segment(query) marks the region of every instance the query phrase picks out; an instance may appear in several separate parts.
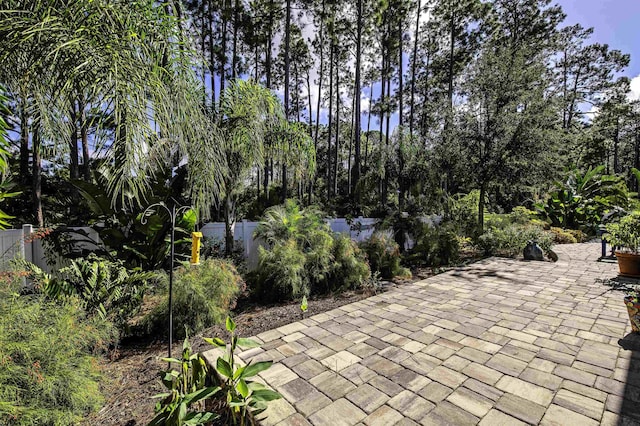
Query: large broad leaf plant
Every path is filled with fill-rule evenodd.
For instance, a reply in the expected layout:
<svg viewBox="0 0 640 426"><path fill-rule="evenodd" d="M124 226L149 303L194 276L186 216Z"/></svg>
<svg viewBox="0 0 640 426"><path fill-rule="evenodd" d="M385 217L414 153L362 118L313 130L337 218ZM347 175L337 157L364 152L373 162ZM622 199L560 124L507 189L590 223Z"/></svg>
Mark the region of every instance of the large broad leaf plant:
<svg viewBox="0 0 640 426"><path fill-rule="evenodd" d="M594 167L583 173L576 169L572 170L564 182L554 182L554 188L545 203L540 203L536 206L539 211L551 221L552 225L564 228L577 229L583 228L590 229L600 224L604 215L610 210L616 207L626 208L629 203L628 190L622 177L604 174L605 166Z"/></svg>

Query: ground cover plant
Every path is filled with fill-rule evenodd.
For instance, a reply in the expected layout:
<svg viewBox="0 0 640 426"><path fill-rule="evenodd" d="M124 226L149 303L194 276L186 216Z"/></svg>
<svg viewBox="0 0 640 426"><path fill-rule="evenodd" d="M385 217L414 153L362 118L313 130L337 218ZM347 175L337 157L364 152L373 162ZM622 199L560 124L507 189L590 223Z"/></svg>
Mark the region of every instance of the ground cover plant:
<svg viewBox="0 0 640 426"><path fill-rule="evenodd" d="M54 301L39 293L28 295L20 295L20 280L3 279L0 286L0 423L8 425L75 425L89 413L98 409L104 401L100 387L101 373L98 356L106 350L108 344L116 337L112 325L98 316L87 317L80 300L74 296L62 301Z"/></svg>

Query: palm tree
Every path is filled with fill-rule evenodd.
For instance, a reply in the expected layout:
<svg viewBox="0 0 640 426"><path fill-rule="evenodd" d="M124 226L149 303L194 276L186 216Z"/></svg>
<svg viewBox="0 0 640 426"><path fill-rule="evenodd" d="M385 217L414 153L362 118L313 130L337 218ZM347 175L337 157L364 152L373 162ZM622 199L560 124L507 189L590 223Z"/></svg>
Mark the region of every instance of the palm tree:
<svg viewBox="0 0 640 426"><path fill-rule="evenodd" d="M5 3L0 15L0 81L6 84L12 94L18 93L27 100L33 158L33 184L34 210L40 226L44 222L39 196L41 160L44 143L65 152L71 144L73 121L70 117L71 104L80 94L105 111L93 125L96 130L93 135L96 152L108 160L103 162L110 192L114 198L143 200L148 188L148 177L156 172L159 166L187 159L189 166L188 180L196 204L205 217L224 173L217 147L220 140L201 102L201 87L193 68L195 57L185 44L178 18L170 14L163 4L144 0L96 0L92 1L36 0L13 1Z"/></svg>
<svg viewBox="0 0 640 426"><path fill-rule="evenodd" d="M216 134L221 137L220 144L223 160L224 175L221 181L220 191L225 221L225 250L229 255L233 247L233 238L232 225L235 220L235 209L238 197L244 189L251 173L255 168L260 169L264 166L265 147L269 146L273 151L270 155L280 153L280 162L295 164L294 175L300 178L314 171L315 165L315 154L312 141L303 127L288 122L284 117L284 111L281 104L271 91L251 81L236 80L228 85L221 96L218 114L220 121ZM267 139L272 142L265 145Z"/></svg>

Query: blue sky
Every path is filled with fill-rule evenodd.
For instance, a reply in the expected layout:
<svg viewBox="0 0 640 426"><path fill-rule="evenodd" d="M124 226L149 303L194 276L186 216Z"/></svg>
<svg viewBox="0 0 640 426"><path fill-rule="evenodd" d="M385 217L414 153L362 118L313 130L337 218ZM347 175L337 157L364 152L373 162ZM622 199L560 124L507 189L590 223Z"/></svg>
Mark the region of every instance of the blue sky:
<svg viewBox="0 0 640 426"><path fill-rule="evenodd" d="M566 14L565 25L573 25L580 22L584 28L594 27L593 41L596 42L609 44L611 48L618 49L631 55L630 65L623 74L631 78L640 76L640 0L557 0ZM637 91L636 95L640 96L640 77L634 82L632 90Z"/></svg>

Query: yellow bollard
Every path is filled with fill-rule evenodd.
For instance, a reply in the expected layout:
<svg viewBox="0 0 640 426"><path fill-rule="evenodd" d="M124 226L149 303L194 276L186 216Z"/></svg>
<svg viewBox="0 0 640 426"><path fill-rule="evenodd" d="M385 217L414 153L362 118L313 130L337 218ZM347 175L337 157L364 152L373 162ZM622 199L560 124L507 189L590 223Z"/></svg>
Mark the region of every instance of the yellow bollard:
<svg viewBox="0 0 640 426"><path fill-rule="evenodd" d="M200 252L201 240L202 236L203 236L201 232L192 232L192 250L190 264L193 265L199 265Z"/></svg>

